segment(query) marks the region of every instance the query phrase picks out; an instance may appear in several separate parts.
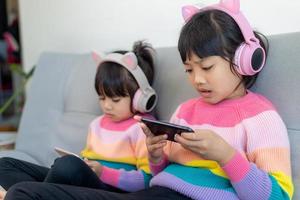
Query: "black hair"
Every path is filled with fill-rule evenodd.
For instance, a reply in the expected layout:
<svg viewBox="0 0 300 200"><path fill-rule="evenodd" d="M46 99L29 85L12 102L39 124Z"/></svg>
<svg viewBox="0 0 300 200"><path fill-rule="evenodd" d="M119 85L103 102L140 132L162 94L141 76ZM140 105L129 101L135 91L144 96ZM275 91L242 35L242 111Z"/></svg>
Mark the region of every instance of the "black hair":
<svg viewBox="0 0 300 200"><path fill-rule="evenodd" d="M183 26L180 35L178 43L178 48L182 61L185 62L187 58L190 58L192 53L194 53L200 58L204 58L210 56L220 56L230 62L231 71L236 74L238 74L234 62L234 58L235 52L240 45L245 41L241 31L238 25L231 16L226 13L222 11L216 10L208 10L196 14ZM242 76L241 83L245 85L246 88L250 88L255 83L258 73L254 74L256 75L250 76ZM268 47L268 43L267 38L258 32L254 32L255 36L260 40L260 44L265 51L267 57Z"/></svg>
<svg viewBox="0 0 300 200"><path fill-rule="evenodd" d="M137 82L131 73L124 67L117 63L113 62L103 62L98 66L95 78L95 87L96 91L99 96L106 96L111 98L116 97L123 97L130 96L132 102L135 93L139 87ZM154 77L154 50L149 43L142 41L138 41L134 43L132 51L136 55L138 62L139 66L145 74L150 85L152 84ZM126 54L128 51L123 50L113 51L112 53ZM134 111L131 109L132 113Z"/></svg>

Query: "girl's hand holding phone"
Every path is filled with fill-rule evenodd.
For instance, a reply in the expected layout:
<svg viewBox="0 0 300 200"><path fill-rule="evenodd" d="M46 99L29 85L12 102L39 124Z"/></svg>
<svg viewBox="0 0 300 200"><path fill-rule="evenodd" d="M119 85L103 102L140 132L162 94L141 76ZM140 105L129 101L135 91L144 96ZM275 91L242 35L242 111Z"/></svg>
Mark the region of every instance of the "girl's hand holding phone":
<svg viewBox="0 0 300 200"><path fill-rule="evenodd" d="M220 136L214 132L210 130L201 130L197 129L194 133L183 133L180 135L177 134L175 137L175 141L179 143L185 148L191 151L192 151L200 156L205 159L212 160L213 160L217 162L222 166L226 164L234 155L236 150L229 144Z"/></svg>
<svg viewBox="0 0 300 200"><path fill-rule="evenodd" d="M149 158L150 162L154 163L158 163L162 160L164 156L163 147L167 144L167 140L168 136L165 134L166 135L162 135L154 136L148 127L143 123L141 123L141 127L146 136L146 144L149 155Z"/></svg>
<svg viewBox="0 0 300 200"><path fill-rule="evenodd" d="M95 172L98 177L101 175L102 170L102 166L99 162L91 160L89 160L86 158L84 158L84 162Z"/></svg>

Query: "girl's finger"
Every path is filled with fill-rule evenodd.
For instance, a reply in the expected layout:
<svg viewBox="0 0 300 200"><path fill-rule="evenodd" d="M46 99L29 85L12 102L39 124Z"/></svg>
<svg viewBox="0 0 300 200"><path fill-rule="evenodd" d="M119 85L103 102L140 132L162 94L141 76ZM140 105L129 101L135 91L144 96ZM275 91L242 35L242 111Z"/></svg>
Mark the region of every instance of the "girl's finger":
<svg viewBox="0 0 300 200"><path fill-rule="evenodd" d="M183 132L179 135L185 138L186 139L192 140L196 140L197 139L197 135L195 133L187 132Z"/></svg>
<svg viewBox="0 0 300 200"><path fill-rule="evenodd" d="M140 122L142 118L142 117L138 115L134 115L134 117L133 118L138 121Z"/></svg>
<svg viewBox="0 0 300 200"><path fill-rule="evenodd" d="M160 149L166 145L168 143L165 141L163 142L157 143L150 146L149 147L149 151L154 151L158 149Z"/></svg>
<svg viewBox="0 0 300 200"><path fill-rule="evenodd" d="M165 134L166 135L161 135L152 137L150 140L150 144L155 144L161 142L166 142L166 140L168 136Z"/></svg>
<svg viewBox="0 0 300 200"><path fill-rule="evenodd" d="M153 137L154 136L150 130L145 124L140 122L140 125L144 133L147 137Z"/></svg>
<svg viewBox="0 0 300 200"><path fill-rule="evenodd" d="M182 145L191 148L189 147L193 147L195 148L199 146L202 140L190 140L189 138L187 139L184 137L178 134L176 134L174 139L176 139L174 140Z"/></svg>
<svg viewBox="0 0 300 200"><path fill-rule="evenodd" d="M201 154L202 150L201 147L199 147L198 143L196 147L196 143L195 145L193 141L193 144L189 143L188 144L184 143L180 143L183 148L191 151L196 153L200 153L202 156L202 152Z"/></svg>
<svg viewBox="0 0 300 200"><path fill-rule="evenodd" d="M181 133L181 137L182 137L188 140L198 141L204 139L206 135L205 136L205 132L201 131L196 131L198 132L185 132Z"/></svg>

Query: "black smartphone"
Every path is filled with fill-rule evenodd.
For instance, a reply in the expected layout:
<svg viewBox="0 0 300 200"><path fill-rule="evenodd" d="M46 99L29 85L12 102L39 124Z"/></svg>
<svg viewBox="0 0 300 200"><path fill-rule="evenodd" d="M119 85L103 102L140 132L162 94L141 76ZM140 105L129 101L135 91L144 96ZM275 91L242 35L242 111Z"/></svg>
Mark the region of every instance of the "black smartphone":
<svg viewBox="0 0 300 200"><path fill-rule="evenodd" d="M142 122L149 128L154 135L160 135L167 134L168 136L167 140L174 141L175 134L180 134L183 132L194 132L193 129L192 129L188 127L175 124L167 122L160 121L144 118L142 118L141 121Z"/></svg>

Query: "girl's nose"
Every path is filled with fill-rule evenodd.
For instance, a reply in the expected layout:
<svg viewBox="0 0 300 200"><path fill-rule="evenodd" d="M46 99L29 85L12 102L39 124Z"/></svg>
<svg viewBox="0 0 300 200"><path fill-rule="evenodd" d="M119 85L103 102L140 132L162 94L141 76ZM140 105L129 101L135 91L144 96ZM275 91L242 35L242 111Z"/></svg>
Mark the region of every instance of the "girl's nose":
<svg viewBox="0 0 300 200"><path fill-rule="evenodd" d="M202 84L206 83L206 80L204 75L202 75L204 74L199 71L201 70L195 70L194 82L197 84Z"/></svg>
<svg viewBox="0 0 300 200"><path fill-rule="evenodd" d="M112 108L112 106L110 102L109 101L105 101L103 105L104 105L105 110L111 110Z"/></svg>

